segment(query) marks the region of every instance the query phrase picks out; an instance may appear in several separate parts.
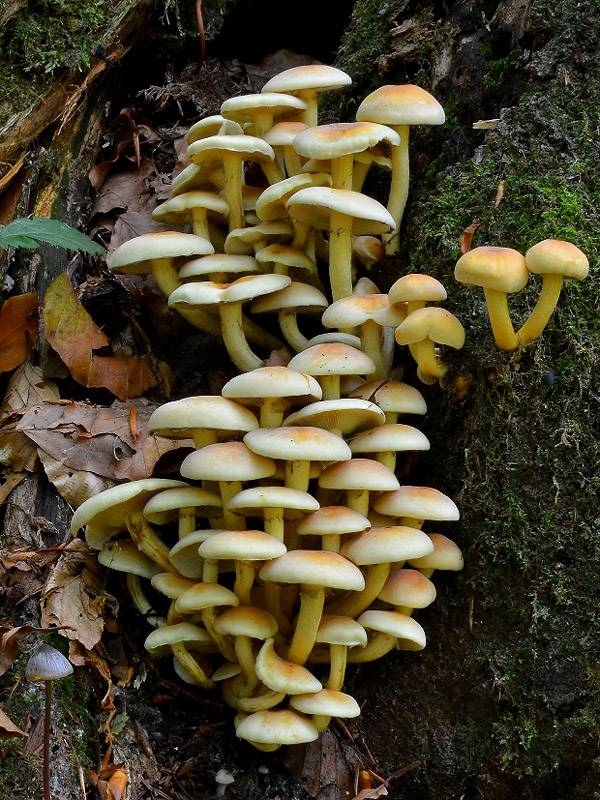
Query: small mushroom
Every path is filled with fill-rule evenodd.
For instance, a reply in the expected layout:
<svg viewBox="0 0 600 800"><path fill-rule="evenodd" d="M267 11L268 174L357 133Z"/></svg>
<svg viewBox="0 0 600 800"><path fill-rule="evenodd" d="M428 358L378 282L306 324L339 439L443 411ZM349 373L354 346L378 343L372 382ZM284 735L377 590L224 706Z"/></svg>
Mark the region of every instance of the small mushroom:
<svg viewBox="0 0 600 800"><path fill-rule="evenodd" d="M43 643L30 657L25 668L25 677L31 680L43 680L45 689L45 706L43 752L43 784L44 800L51 800L50 791L50 755L49 751L51 718L51 701L52 681L64 678L73 673L73 668L69 661L57 650L49 645Z"/></svg>

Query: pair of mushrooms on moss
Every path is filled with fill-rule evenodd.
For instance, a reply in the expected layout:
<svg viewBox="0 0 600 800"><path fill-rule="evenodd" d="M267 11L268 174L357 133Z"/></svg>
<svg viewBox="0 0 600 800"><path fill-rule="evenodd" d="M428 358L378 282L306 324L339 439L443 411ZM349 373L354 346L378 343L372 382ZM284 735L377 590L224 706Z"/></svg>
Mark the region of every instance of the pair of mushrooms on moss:
<svg viewBox="0 0 600 800"><path fill-rule="evenodd" d="M531 247L524 256L514 249L503 247L477 247L463 255L458 261L455 268L455 277L458 282L483 287L493 333L498 347L503 350L510 351L529 344L541 336L556 307L564 279L584 280L589 270L588 259L582 251L570 242L551 239L546 239ZM515 332L508 306L507 294L520 291L526 286L532 273L542 277L542 287L538 298L529 316L523 325Z"/></svg>
<svg viewBox="0 0 600 800"><path fill-rule="evenodd" d="M171 199L157 207L153 217L164 224L191 224L193 234L169 231L141 236L122 245L110 258L110 269L116 272L151 272L173 308L202 330L222 336L231 358L240 370L247 371L265 364L255 348L267 352L282 346L280 338L257 323L257 315L276 315L286 342L296 352L315 342L303 334L297 318L321 315L329 306L328 293L335 302L361 294L347 320L337 307L338 324L332 310L322 324L339 328L331 337L349 336L361 329L361 338L369 336L371 357L383 348L390 362L394 331L405 318L406 301L389 301L367 277L369 266L385 252L397 249L400 225L408 190L408 134L410 124L442 124L445 112L433 97L417 86L387 86L375 91L360 105L356 122L317 125L316 93L349 85L350 76L325 64L290 69L267 82L261 93L225 100L219 113L194 124L187 135L189 165L174 179ZM434 381L444 368L430 356L435 344L418 345L413 339L420 318L420 330L452 328L440 341L460 348L464 336L460 324L448 311L418 314L396 339L425 357L425 367L418 361L420 371ZM388 208L361 191L368 169L381 168L392 172ZM260 165L259 186L246 184L244 164ZM391 364L378 363L378 375L385 378ZM325 287L319 263L328 265ZM314 319L306 322L314 330Z"/></svg>
<svg viewBox="0 0 600 800"><path fill-rule="evenodd" d="M74 514L73 531L85 526L87 542L98 551L100 563L127 573L128 585L138 608L156 628L145 643L151 654L172 653L176 671L185 680L205 688L220 686L226 702L236 710L237 734L263 749L316 738L331 717L357 716L358 704L342 690L347 663L377 659L394 648L420 650L425 646L425 631L412 617L412 609L428 606L436 596L430 576L433 569L461 569L463 560L457 547L446 537L421 531L423 520L456 521L459 513L452 500L433 488L400 486L393 469L396 452L412 453L430 446L418 429L396 419L426 412L421 393L399 382L358 383L350 398L322 401L323 389L315 377L288 367L266 367L233 377L220 396L193 397L167 403L153 413L148 430L164 436L193 438L196 448L182 463L180 476L195 485L178 480L148 479L114 487L86 501ZM163 600L163 609L155 609L156 597L146 589L147 581Z"/></svg>

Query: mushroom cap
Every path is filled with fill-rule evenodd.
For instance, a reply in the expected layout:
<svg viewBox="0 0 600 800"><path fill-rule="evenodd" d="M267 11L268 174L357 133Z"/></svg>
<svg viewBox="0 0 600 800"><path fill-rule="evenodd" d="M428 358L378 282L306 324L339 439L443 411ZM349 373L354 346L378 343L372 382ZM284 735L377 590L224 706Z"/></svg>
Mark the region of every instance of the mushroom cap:
<svg viewBox="0 0 600 800"><path fill-rule="evenodd" d="M217 272L234 273L236 274L245 272L252 273L260 272L260 265L256 259L250 255L238 254L215 253L187 262L181 269L178 274L179 280L184 281L193 280Z"/></svg>
<svg viewBox="0 0 600 800"><path fill-rule="evenodd" d="M213 192L197 190L192 190L172 197L156 207L152 213L152 217L156 221L169 224L190 222L193 218L193 209L203 209L217 216L226 217L229 212L229 207L226 201L219 195Z"/></svg>
<svg viewBox="0 0 600 800"><path fill-rule="evenodd" d="M241 403L267 398L275 398L279 397L294 399L304 398L308 401L321 398L322 391L317 381L312 377L292 368L281 366L263 367L235 376L224 385L222 391L223 397L235 399Z"/></svg>
<svg viewBox="0 0 600 800"><path fill-rule="evenodd" d="M205 529L190 532L180 539L171 549L169 553L169 559L177 571L186 577L190 578L201 579L203 572L203 560L198 554L198 547L205 540L219 531L216 529Z"/></svg>
<svg viewBox="0 0 600 800"><path fill-rule="evenodd" d="M42 644L36 649L27 662L25 669L25 677L31 680L38 680L49 681L63 678L73 673L73 667L64 655L54 648L47 644Z"/></svg>
<svg viewBox="0 0 600 800"><path fill-rule="evenodd" d="M195 123L189 129L186 138L188 145L197 140L222 133L234 133L243 134L241 126L232 125L232 121L225 119L220 113L203 118Z"/></svg>
<svg viewBox="0 0 600 800"><path fill-rule="evenodd" d="M262 88L262 92L279 92L292 93L306 89L318 89L324 91L339 88L350 85L352 81L351 77L341 70L332 66L321 64L313 64L289 68L269 79Z"/></svg>
<svg viewBox="0 0 600 800"><path fill-rule="evenodd" d="M264 565L259 572L260 579L283 583L299 584L347 590L362 591L364 587L364 578L360 570L350 561L337 553L326 551L292 550Z"/></svg>
<svg viewBox="0 0 600 800"><path fill-rule="evenodd" d="M282 658L275 652L273 638L267 638L256 657L255 667L257 676L270 690L293 695L317 691L323 687L320 681L306 668L300 665Z"/></svg>
<svg viewBox="0 0 600 800"><path fill-rule="evenodd" d="M290 709L271 709L271 710L256 712L244 718L237 727L236 735L240 738L261 744L291 745L315 741L319 735L317 729L311 721Z"/></svg>
<svg viewBox="0 0 600 800"><path fill-rule="evenodd" d="M378 491L393 491L400 487L397 477L388 467L381 463L372 459L362 458L352 458L351 460L331 465L325 468L319 477L319 486L326 489L334 489L351 491L355 490Z"/></svg>
<svg viewBox="0 0 600 800"><path fill-rule="evenodd" d="M344 435L385 423L385 413L376 405L368 401L357 399L342 398L315 402L307 405L288 416L284 421L283 425L310 425L330 430L334 430Z"/></svg>
<svg viewBox="0 0 600 800"><path fill-rule="evenodd" d="M401 142L399 135L390 128L371 122L348 122L344 123L335 123L308 128L300 133L294 138L293 145L294 150L303 157L320 160L333 158L362 152L384 140L391 145L397 145Z"/></svg>
<svg viewBox="0 0 600 800"><path fill-rule="evenodd" d="M464 345L465 333L463 326L455 315L443 308L437 307L424 307L416 310L407 316L396 329L395 337L398 344L407 345L429 339L438 344L444 344L459 350Z"/></svg>
<svg viewBox="0 0 600 800"><path fill-rule="evenodd" d="M253 302L251 309L253 313L275 312L295 309L304 313L319 313L328 306L328 299L320 290L309 284L292 281L289 285L270 294L262 296Z"/></svg>
<svg viewBox="0 0 600 800"><path fill-rule="evenodd" d="M529 272L542 275L549 274L561 275L565 278L583 280L587 276L589 269L589 261L583 252L577 247L569 242L560 240L546 239L531 247L527 252L525 256L526 265Z"/></svg>
<svg viewBox="0 0 600 800"><path fill-rule="evenodd" d="M243 636L264 640L274 636L278 628L276 619L269 613L261 608L252 606L238 606L227 609L220 614L215 624L216 631L222 635Z"/></svg>
<svg viewBox="0 0 600 800"><path fill-rule="evenodd" d="M199 165L193 164L188 164L181 172L176 175L171 184L171 197L176 196L183 193L194 190L205 190L212 191L216 187L223 188L225 180L223 168L222 164L218 162L207 162Z"/></svg>
<svg viewBox="0 0 600 800"><path fill-rule="evenodd" d="M398 639L398 649L415 650L422 650L426 645L426 635L421 625L411 617L394 611L367 610L360 615L357 620L363 627L383 633Z"/></svg>
<svg viewBox="0 0 600 800"><path fill-rule="evenodd" d="M369 528L371 524L368 518L358 512L343 506L327 506L307 515L297 524L296 531L299 535L316 535L320 536L333 535L340 535L359 532Z"/></svg>
<svg viewBox="0 0 600 800"><path fill-rule="evenodd" d="M275 464L272 459L253 451L242 442L231 441L208 445L189 454L183 461L180 469L181 474L195 480L228 481L239 481L256 480L269 477L275 473Z"/></svg>
<svg viewBox="0 0 600 800"><path fill-rule="evenodd" d="M317 427L307 426L283 426L278 428L262 428L250 432L244 437L244 441L249 449L262 456L274 459L296 461L342 461L351 458L351 451L347 444L342 438L331 432Z"/></svg>
<svg viewBox="0 0 600 800"><path fill-rule="evenodd" d="M224 247L225 252L229 254L254 254L255 248L267 246L268 243L277 243L290 241L293 235L293 226L289 218L280 218L267 221L261 221L250 227L236 228L230 231L225 240Z"/></svg>
<svg viewBox="0 0 600 800"><path fill-rule="evenodd" d="M264 189L256 204L256 213L263 220L287 219L289 215L286 206L287 201L297 192L302 189L311 187L332 186L332 176L325 172L313 172L311 173L301 173L282 180Z"/></svg>
<svg viewBox="0 0 600 800"><path fill-rule="evenodd" d="M162 405L153 412L148 421L147 432L170 438L191 438L193 429L209 429L217 431L228 431L245 432L259 427L259 423L255 415L247 408L231 399L212 395L204 396L200 395L168 402Z"/></svg>
<svg viewBox="0 0 600 800"><path fill-rule="evenodd" d="M354 294L340 299L332 303L323 314L321 320L324 327L329 328L352 328L361 325L371 319L376 312L386 308L388 304L388 296L379 292L370 294Z"/></svg>
<svg viewBox="0 0 600 800"><path fill-rule="evenodd" d="M435 585L432 581L416 569L403 568L390 571L385 583L378 596L380 600L395 606L400 606L408 608L425 608L435 600L437 593Z"/></svg>
<svg viewBox="0 0 600 800"><path fill-rule="evenodd" d="M445 113L439 102L429 93L423 89L413 84L404 85L384 85L375 90L364 99L357 110L356 120L371 120L386 125L434 125L443 124L445 120Z"/></svg>
<svg viewBox="0 0 600 800"><path fill-rule="evenodd" d="M284 266L313 271L315 268L315 262L302 250L283 243L274 243L263 248L256 253L256 258L258 262L264 266L271 264L279 264Z"/></svg>
<svg viewBox="0 0 600 800"><path fill-rule="evenodd" d="M291 196L287 203L287 209L291 216L319 230L331 230L331 212L345 215L349 220L353 234L357 235L386 233L394 228L394 221L387 209L380 203L367 195L349 190L312 186L298 191Z"/></svg>
<svg viewBox="0 0 600 800"><path fill-rule="evenodd" d="M151 495L159 491L170 488L178 488L188 486L183 481L155 478L148 478L119 485L109 488L89 498L76 509L71 522L71 529L73 533L92 522L96 525L117 530L125 529L125 518L128 513L141 511Z"/></svg>
<svg viewBox="0 0 600 800"><path fill-rule="evenodd" d="M171 293L168 303L170 307L214 305L225 303L238 303L250 300L260 295L272 293L286 287L292 281L288 276L276 274L260 274L240 277L228 284L221 284L210 281L204 281L182 284Z"/></svg>
<svg viewBox="0 0 600 800"><path fill-rule="evenodd" d="M291 145L295 136L308 127L306 123L296 120L288 120L275 123L263 137L272 147L285 147Z"/></svg>
<svg viewBox="0 0 600 800"><path fill-rule="evenodd" d="M210 537L200 544L198 552L201 557L208 559L221 559L225 558L248 561L264 561L282 556L286 551L286 546L274 536L259 530L242 530L238 531L224 530Z"/></svg>
<svg viewBox="0 0 600 800"><path fill-rule="evenodd" d="M151 578L162 570L158 565L138 549L136 544L131 540L117 540L107 542L99 552L97 557L100 564L108 568L147 578Z"/></svg>
<svg viewBox="0 0 600 800"><path fill-rule="evenodd" d="M433 545L433 551L429 554L419 558L414 559L410 558L410 565L418 569L433 569L459 571L463 569L464 561L460 548L451 540L441 534L434 533L429 535Z"/></svg>
<svg viewBox="0 0 600 800"><path fill-rule="evenodd" d="M528 281L529 276L524 255L513 249L504 247L482 246L470 250L459 258L456 264L454 274L457 281L464 283L507 293L516 292L524 288Z"/></svg>
<svg viewBox="0 0 600 800"><path fill-rule="evenodd" d="M422 415L427 412L427 403L419 390L406 383L390 380L371 382L363 384L352 391L350 396L369 400L375 403L385 412L394 412L406 414L417 414Z"/></svg>
<svg viewBox="0 0 600 800"><path fill-rule="evenodd" d="M143 516L154 524L165 524L172 520L177 519L179 510L185 508L203 509L201 516L213 516L218 513L217 509L221 508L222 502L218 493L198 487L188 486L164 490L152 496L143 509Z"/></svg>
<svg viewBox="0 0 600 800"><path fill-rule="evenodd" d="M227 504L227 510L234 510L239 513L254 516L255 509L271 509L294 510L311 512L319 509L319 503L310 493L287 487L278 485L276 486L264 486L248 488L237 493Z"/></svg>
<svg viewBox="0 0 600 800"><path fill-rule="evenodd" d="M358 565L371 565L398 561L402 561L427 555L433 551L433 544L427 535L418 529L405 526L390 526L386 527L374 527L360 533L344 543L340 551L345 556Z"/></svg>
<svg viewBox="0 0 600 800"><path fill-rule="evenodd" d="M447 293L442 283L431 276L425 274L413 273L401 277L393 284L388 293L389 303L394 304L399 302L414 301L422 301L429 302L442 301L447 298Z"/></svg>
<svg viewBox="0 0 600 800"><path fill-rule="evenodd" d="M352 453L385 452L398 451L425 451L430 449L430 443L426 436L418 429L412 426L399 423L388 423L361 432L352 437L349 443Z"/></svg>
<svg viewBox="0 0 600 800"><path fill-rule="evenodd" d="M327 342L322 344L312 345L294 356L290 361L288 366L310 375L343 375L350 374L355 375L370 374L375 371L375 366L371 358L359 349L339 342Z"/></svg>
<svg viewBox="0 0 600 800"><path fill-rule="evenodd" d="M190 588L197 583L195 579L185 577L173 572L160 572L151 579L152 588L171 599L175 599Z"/></svg>
<svg viewBox="0 0 600 800"><path fill-rule="evenodd" d="M212 583L200 582L181 594L175 602L175 610L181 613L187 613L217 606L237 606L239 603L239 599L232 591L221 585L216 583Z"/></svg>
<svg viewBox="0 0 600 800"><path fill-rule="evenodd" d="M192 163L198 165L205 161L220 161L227 154L237 154L242 160L249 160L259 163L268 163L274 160L275 154L270 145L260 138L243 134L241 135L214 135L193 142L187 149L187 159Z"/></svg>
<svg viewBox="0 0 600 800"><path fill-rule="evenodd" d="M321 689L320 691L308 694L294 695L289 702L290 706L298 711L308 714L331 716L338 718L352 718L360 716L360 707L354 698L350 695L339 691L328 689Z"/></svg>
<svg viewBox="0 0 600 800"><path fill-rule="evenodd" d="M139 274L151 273L153 268L153 261L160 259L188 257L194 257L214 253L214 247L210 242L202 237L187 233L168 231L163 231L144 234L127 241L115 250L110 257L108 264L110 270L122 273Z"/></svg>
<svg viewBox="0 0 600 800"><path fill-rule="evenodd" d="M323 643L350 646L359 646L364 647L367 643L367 635L365 629L357 621L350 617L338 615L323 615L320 622L315 641L318 643Z"/></svg>
<svg viewBox="0 0 600 800"><path fill-rule="evenodd" d="M222 116L242 124L254 121L257 115L264 113L269 113L275 117L284 114L293 115L306 110L306 103L296 97L286 94L266 92L264 90L260 93L241 95L229 98L222 103L220 111Z"/></svg>
<svg viewBox="0 0 600 800"><path fill-rule="evenodd" d="M188 649L204 651L213 651L214 643L206 630L194 624L187 622L182 622L157 628L148 635L144 643L144 647L149 653L161 655L170 653L172 644L184 643Z"/></svg>
<svg viewBox="0 0 600 800"><path fill-rule="evenodd" d="M460 517L460 513L455 503L447 496L438 490L430 487L402 486L398 490L382 494L374 503L375 510L379 513L391 516L398 516L439 521L457 521Z"/></svg>

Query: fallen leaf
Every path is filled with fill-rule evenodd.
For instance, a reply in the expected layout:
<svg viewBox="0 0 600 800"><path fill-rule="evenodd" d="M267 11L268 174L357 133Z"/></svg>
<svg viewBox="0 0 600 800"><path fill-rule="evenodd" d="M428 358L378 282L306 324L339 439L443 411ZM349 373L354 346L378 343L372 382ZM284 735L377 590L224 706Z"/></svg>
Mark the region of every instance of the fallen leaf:
<svg viewBox="0 0 600 800"><path fill-rule="evenodd" d="M75 380L87 387L105 387L122 400L141 395L149 388L157 385L157 380L149 368L146 357L132 356L96 356L93 351L109 344L109 340L82 306L70 284L67 274L63 271L50 285L46 293L43 311L46 338L52 347L59 355Z"/></svg>
<svg viewBox="0 0 600 800"><path fill-rule="evenodd" d="M65 628L64 634L67 638L79 641L87 650L91 650L100 640L104 627L102 608L102 575L96 563L92 552L82 540L74 540L61 556L50 572L41 601L41 622L45 625L58 625Z"/></svg>
<svg viewBox="0 0 600 800"><path fill-rule="evenodd" d="M37 341L39 328L38 317L39 299L37 293L29 293L7 299L3 304L0 313L0 372L5 372L13 369L21 364L27 359L32 345Z"/></svg>
<svg viewBox="0 0 600 800"><path fill-rule="evenodd" d="M463 255L469 251L471 246L474 233L481 227L481 223L472 223L464 229L461 239L460 250Z"/></svg>
<svg viewBox="0 0 600 800"><path fill-rule="evenodd" d="M377 798L388 795L388 791L384 783L379 786L379 787L368 789L361 790L352 800L366 800L370 799L374 800Z"/></svg>
<svg viewBox="0 0 600 800"><path fill-rule="evenodd" d="M20 736L26 738L27 734L15 725L4 712L0 708L0 739L6 739Z"/></svg>
<svg viewBox="0 0 600 800"><path fill-rule="evenodd" d="M497 208L503 198L505 189L505 181L503 178L499 183L497 189L494 201L494 206Z"/></svg>
<svg viewBox="0 0 600 800"><path fill-rule="evenodd" d="M18 654L19 646L19 642L26 637L33 631L43 630L43 628L38 628L28 625L16 627L0 626L0 675L3 675L10 667Z"/></svg>

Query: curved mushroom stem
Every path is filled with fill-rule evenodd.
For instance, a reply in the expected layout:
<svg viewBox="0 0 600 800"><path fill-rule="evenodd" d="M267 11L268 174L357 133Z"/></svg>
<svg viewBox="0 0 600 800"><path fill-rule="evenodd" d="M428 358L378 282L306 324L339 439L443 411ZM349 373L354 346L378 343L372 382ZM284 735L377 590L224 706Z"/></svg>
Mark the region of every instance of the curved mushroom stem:
<svg viewBox="0 0 600 800"><path fill-rule="evenodd" d="M174 656L178 661L191 676L202 688L211 689L215 687L215 682L210 679L196 660L188 650L183 643L179 643L171 644L171 649Z"/></svg>
<svg viewBox="0 0 600 800"><path fill-rule="evenodd" d="M241 696L250 696L255 690L259 682L255 670L255 656L252 645L252 641L250 636L235 636L234 645L237 657L242 669L244 684L238 687L236 683L236 692Z"/></svg>
<svg viewBox="0 0 600 800"><path fill-rule="evenodd" d="M325 688L336 691L340 691L343 685L347 662L347 656L348 648L346 645L334 644L330 644L330 670Z"/></svg>
<svg viewBox="0 0 600 800"><path fill-rule="evenodd" d="M361 350L371 358L374 363L376 368L375 372L371 374L370 380L379 380L387 377L385 361L382 345L382 329L380 325L373 320L366 320L360 327Z"/></svg>
<svg viewBox="0 0 600 800"><path fill-rule="evenodd" d="M396 253L399 249L399 235L400 227L407 201L409 186L409 125L404 125L391 126L400 136L400 144L391 146L392 175L389 198L387 207L396 224L394 231L383 235L386 255Z"/></svg>
<svg viewBox="0 0 600 800"><path fill-rule="evenodd" d="M256 570L250 561L240 560L235 562L236 576L233 591L238 597L241 605L251 605L251 590L253 585Z"/></svg>
<svg viewBox="0 0 600 800"><path fill-rule="evenodd" d="M301 332L298 326L296 309L284 309L279 312L279 325L282 333L287 342L296 352L300 352L309 346L309 341Z"/></svg>
<svg viewBox="0 0 600 800"><path fill-rule="evenodd" d="M537 301L529 317L517 333L518 344L525 345L530 343L539 337L547 324L557 304L561 292L563 280L563 276L554 274L547 274L543 276L542 289Z"/></svg>
<svg viewBox="0 0 600 800"><path fill-rule="evenodd" d="M132 573L127 573L126 581L128 590L133 603L138 611L152 627L160 627L165 624L165 620L158 615L148 600L143 590L140 576Z"/></svg>
<svg viewBox="0 0 600 800"><path fill-rule="evenodd" d="M353 592L340 602L333 605L331 609L327 608L327 613L351 617L355 618L369 607L377 597L381 591L390 571L391 563L386 563L370 565L365 576L365 588L359 592Z"/></svg>
<svg viewBox="0 0 600 800"><path fill-rule="evenodd" d="M381 632L377 632L370 639L367 645L363 648L358 647L352 648L348 654L348 661L352 663L362 663L378 659L392 650L396 646L397 638Z"/></svg>
<svg viewBox="0 0 600 800"><path fill-rule="evenodd" d="M126 525L128 532L140 551L146 555L167 572L173 572L174 568L169 559L169 548L161 540L149 524L140 513L129 515L126 520Z"/></svg>
<svg viewBox="0 0 600 800"><path fill-rule="evenodd" d="M230 231L239 228L244 227L244 215L242 191L242 163L240 158L234 153L229 153L225 152L223 158L224 180L224 198L228 204L229 208L228 222Z"/></svg>
<svg viewBox="0 0 600 800"><path fill-rule="evenodd" d="M428 338L410 345L411 353L423 373L432 377L438 378L442 377L447 372L448 368L437 356L435 350L435 343L429 338Z"/></svg>
<svg viewBox="0 0 600 800"><path fill-rule="evenodd" d="M224 303L219 306L221 325L221 335L230 357L235 365L243 372L248 372L263 366L265 362L252 351L244 334L243 323L241 309L241 303Z"/></svg>
<svg viewBox="0 0 600 800"><path fill-rule="evenodd" d="M325 595L325 591L323 587L304 584L301 590L301 602L295 630L287 655L288 660L301 665L305 663L315 643L318 627L321 620Z"/></svg>
<svg viewBox="0 0 600 800"><path fill-rule="evenodd" d="M484 292L493 333L498 347L502 350L509 351L518 348L518 339L514 329L508 308L507 295L503 292L494 289L484 288Z"/></svg>

